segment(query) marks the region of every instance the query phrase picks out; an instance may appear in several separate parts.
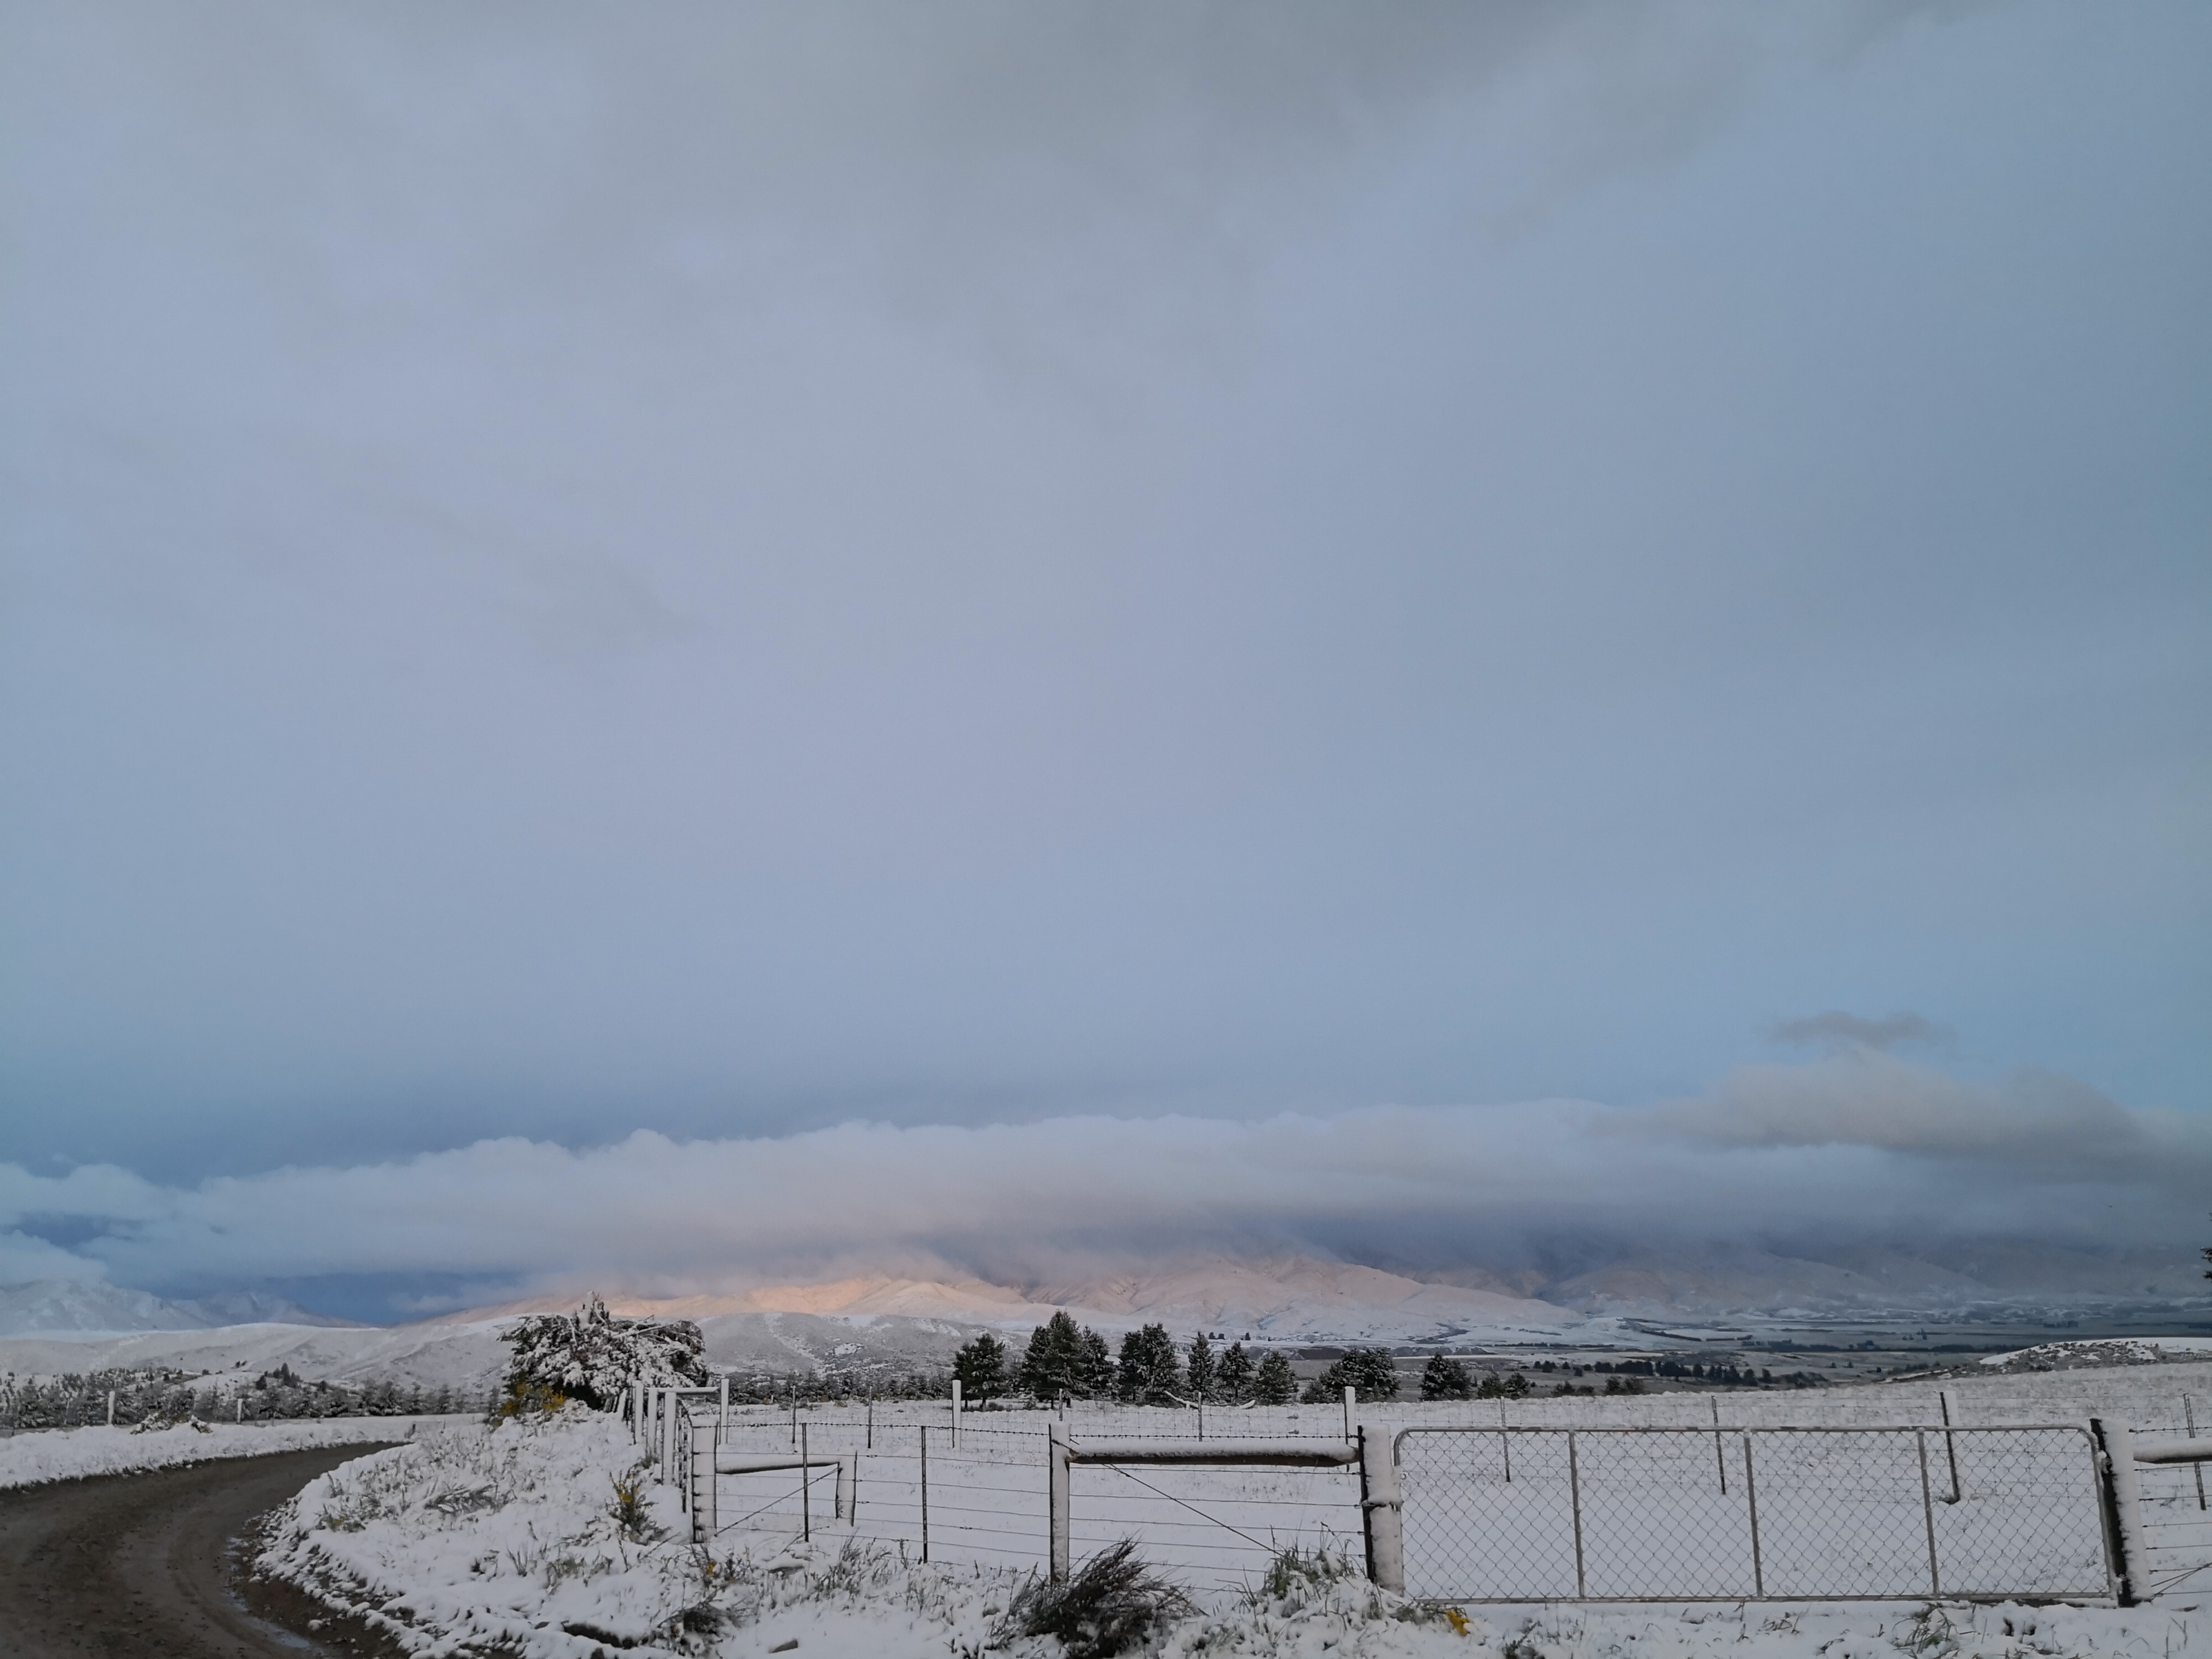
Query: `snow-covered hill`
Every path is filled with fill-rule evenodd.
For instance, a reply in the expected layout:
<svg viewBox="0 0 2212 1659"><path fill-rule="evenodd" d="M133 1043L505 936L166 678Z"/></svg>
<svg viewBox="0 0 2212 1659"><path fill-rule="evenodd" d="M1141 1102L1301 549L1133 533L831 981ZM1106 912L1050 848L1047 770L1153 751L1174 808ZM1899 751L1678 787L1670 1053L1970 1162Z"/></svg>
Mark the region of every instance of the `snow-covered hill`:
<svg viewBox="0 0 2212 1659"><path fill-rule="evenodd" d="M198 1330L241 1323L274 1322L314 1327L342 1328L351 1322L317 1315L283 1299L251 1291L234 1291L196 1301L176 1301L106 1283L60 1280L42 1280L0 1288L0 1337L33 1333L115 1333Z"/></svg>

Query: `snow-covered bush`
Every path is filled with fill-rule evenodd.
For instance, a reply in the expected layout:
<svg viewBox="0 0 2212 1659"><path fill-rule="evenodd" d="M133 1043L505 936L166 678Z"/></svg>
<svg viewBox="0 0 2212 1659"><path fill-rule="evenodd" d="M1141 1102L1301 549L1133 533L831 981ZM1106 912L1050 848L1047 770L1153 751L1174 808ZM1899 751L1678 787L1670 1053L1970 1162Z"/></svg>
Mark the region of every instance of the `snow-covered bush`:
<svg viewBox="0 0 2212 1659"><path fill-rule="evenodd" d="M598 1409L611 1409L631 1381L641 1379L650 1386L701 1386L708 1381L701 1328L691 1321L613 1316L599 1297L593 1295L572 1315L541 1314L525 1316L501 1334L514 1351L506 1377L502 1414L556 1408L564 1400L579 1400Z"/></svg>

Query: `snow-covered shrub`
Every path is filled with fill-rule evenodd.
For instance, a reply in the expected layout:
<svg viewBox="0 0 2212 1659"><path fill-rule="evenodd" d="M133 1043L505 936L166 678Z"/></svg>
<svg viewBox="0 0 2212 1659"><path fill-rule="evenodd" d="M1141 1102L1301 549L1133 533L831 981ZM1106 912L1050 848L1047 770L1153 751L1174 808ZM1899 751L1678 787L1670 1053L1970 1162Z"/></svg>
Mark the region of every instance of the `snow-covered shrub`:
<svg viewBox="0 0 2212 1659"><path fill-rule="evenodd" d="M525 1316L501 1334L514 1352L505 1378L501 1415L554 1411L567 1399L579 1400L598 1409L611 1409L631 1381L641 1379L650 1386L701 1386L708 1381L701 1328L691 1321L613 1316L599 1297L593 1295L572 1315L541 1314Z"/></svg>

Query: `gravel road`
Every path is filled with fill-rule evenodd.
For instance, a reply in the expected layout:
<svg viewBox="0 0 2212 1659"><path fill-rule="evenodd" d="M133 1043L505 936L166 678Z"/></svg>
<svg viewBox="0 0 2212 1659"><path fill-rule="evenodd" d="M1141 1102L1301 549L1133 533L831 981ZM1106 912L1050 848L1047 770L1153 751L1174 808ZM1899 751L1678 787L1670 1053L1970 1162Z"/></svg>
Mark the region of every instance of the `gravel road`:
<svg viewBox="0 0 2212 1659"><path fill-rule="evenodd" d="M207 1462L145 1474L109 1476L0 1492L0 1659L82 1659L87 1654L130 1656L134 1659L298 1659L325 1651L358 1659L385 1646L359 1630L337 1622L318 1630L315 1641L296 1633L319 1609L277 1587L240 1587L234 1543L251 1520L289 1499L313 1477L380 1447L356 1444Z"/></svg>

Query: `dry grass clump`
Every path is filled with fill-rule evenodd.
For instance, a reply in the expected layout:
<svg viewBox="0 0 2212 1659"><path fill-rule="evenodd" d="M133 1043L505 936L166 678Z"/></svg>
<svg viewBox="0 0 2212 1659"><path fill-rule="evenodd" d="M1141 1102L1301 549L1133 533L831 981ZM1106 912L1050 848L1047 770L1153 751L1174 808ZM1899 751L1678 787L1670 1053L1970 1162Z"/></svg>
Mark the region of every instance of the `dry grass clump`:
<svg viewBox="0 0 2212 1659"><path fill-rule="evenodd" d="M1135 1540L1126 1538L1101 1553L1063 1583L1033 1579L1014 1595L1004 1618L1009 1635L1056 1637L1063 1643L1068 1659L1108 1659L1142 1643L1159 1620L1194 1614L1197 1610L1180 1589L1135 1554Z"/></svg>

